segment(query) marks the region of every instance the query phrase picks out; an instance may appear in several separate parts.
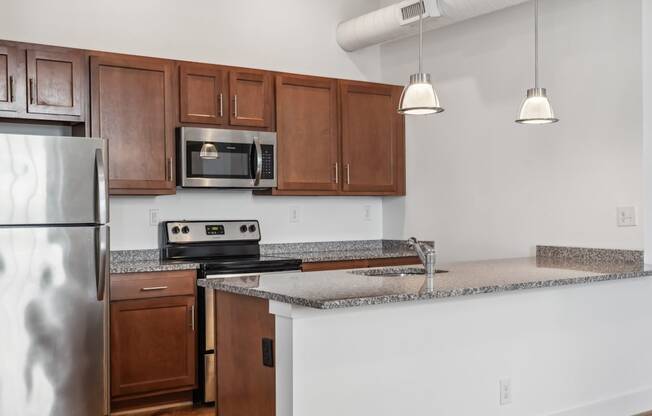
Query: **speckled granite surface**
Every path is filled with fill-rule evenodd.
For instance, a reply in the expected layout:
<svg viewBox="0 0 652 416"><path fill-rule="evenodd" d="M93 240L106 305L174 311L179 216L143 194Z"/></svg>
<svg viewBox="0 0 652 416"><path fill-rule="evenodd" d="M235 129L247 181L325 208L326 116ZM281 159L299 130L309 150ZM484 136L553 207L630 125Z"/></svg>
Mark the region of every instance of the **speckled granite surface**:
<svg viewBox="0 0 652 416"><path fill-rule="evenodd" d="M272 257L297 258L305 262L338 261L364 259L395 258L415 256L415 252L408 248L404 240L356 240L354 241L312 242L302 243L272 244L261 244L261 255ZM111 258L110 273L150 272L172 270L197 269L199 264L187 262L165 262L159 260L159 250L154 249L146 250L124 250L111 252Z"/></svg>
<svg viewBox="0 0 652 416"><path fill-rule="evenodd" d="M159 260L159 250L155 249L149 250L135 250L111 251L110 273L116 274L123 273L150 272L180 270L190 270L198 268L200 264L188 262L168 262Z"/></svg>
<svg viewBox="0 0 652 416"><path fill-rule="evenodd" d="M391 258L395 258L416 256L415 252L409 248L404 240L356 240L354 241L314 242L300 243L276 244L267 244L261 245L261 253L270 256L274 256L294 258L299 258L305 263L317 262Z"/></svg>
<svg viewBox="0 0 652 416"><path fill-rule="evenodd" d="M420 300L444 298L530 289L583 284L612 280L636 278L652 275L652 266L623 261L617 257L613 262L588 260L582 257L543 257L439 264L437 268L449 271L429 280L422 276L401 276L397 277L369 276L343 271L335 271L266 276L262 275L244 278L198 280L199 285L219 290L315 308L328 309Z"/></svg>

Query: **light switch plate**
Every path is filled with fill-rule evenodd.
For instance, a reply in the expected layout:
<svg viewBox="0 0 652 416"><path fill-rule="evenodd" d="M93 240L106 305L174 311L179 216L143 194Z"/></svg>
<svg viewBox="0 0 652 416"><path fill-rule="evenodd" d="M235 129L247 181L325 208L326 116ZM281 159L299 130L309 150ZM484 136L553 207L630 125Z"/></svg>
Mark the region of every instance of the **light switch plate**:
<svg viewBox="0 0 652 416"><path fill-rule="evenodd" d="M300 207L298 206L290 206L289 215L289 222L292 223L299 223L301 220L301 216Z"/></svg>
<svg viewBox="0 0 652 416"><path fill-rule="evenodd" d="M618 227L632 227L637 225L636 208L631 206L629 207L617 207L617 223Z"/></svg>
<svg viewBox="0 0 652 416"><path fill-rule="evenodd" d="M150 209L149 212L149 225L152 226L158 226L159 220L159 210L157 209Z"/></svg>

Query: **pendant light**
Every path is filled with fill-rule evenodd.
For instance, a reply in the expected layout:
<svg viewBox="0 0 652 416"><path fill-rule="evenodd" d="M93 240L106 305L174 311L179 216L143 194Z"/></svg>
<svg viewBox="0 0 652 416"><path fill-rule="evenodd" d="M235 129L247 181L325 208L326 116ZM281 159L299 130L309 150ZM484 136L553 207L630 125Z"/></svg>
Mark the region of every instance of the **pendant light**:
<svg viewBox="0 0 652 416"><path fill-rule="evenodd" d="M422 72L423 34L423 27L422 18L425 7L421 1L419 16L419 50L418 73L411 75L409 83L405 87L401 95L398 110L399 114L422 115L444 112L444 110L440 105L436 91L431 83L430 74Z"/></svg>
<svg viewBox="0 0 652 416"><path fill-rule="evenodd" d="M516 122L522 124L550 124L559 121L555 116L554 112L548 98L546 89L539 86L539 0L534 0L535 30L535 84L534 88L528 89L526 97L521 106Z"/></svg>

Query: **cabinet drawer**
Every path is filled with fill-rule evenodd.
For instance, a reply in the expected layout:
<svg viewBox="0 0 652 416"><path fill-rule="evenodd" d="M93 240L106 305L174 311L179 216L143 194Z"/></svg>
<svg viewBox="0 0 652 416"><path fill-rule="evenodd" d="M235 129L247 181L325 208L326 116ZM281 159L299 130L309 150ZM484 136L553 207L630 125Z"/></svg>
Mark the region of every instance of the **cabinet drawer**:
<svg viewBox="0 0 652 416"><path fill-rule="evenodd" d="M195 295L195 271L169 271L167 272L154 272L138 273L116 274L111 274L111 301L121 300L138 299L183 295Z"/></svg>

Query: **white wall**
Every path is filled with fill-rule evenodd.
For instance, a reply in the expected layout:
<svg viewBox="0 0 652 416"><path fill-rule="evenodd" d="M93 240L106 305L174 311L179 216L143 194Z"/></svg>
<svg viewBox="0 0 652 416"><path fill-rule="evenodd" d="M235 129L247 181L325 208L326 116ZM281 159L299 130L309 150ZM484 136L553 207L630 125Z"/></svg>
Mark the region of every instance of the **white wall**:
<svg viewBox="0 0 652 416"><path fill-rule="evenodd" d="M542 2L543 36L542 81L562 122L546 127L521 126L513 122L526 89L532 86L533 57L532 36L532 2L424 34L425 69L431 73L446 111L440 115L407 119L407 198L386 199L383 204L384 235L393 239L411 235L436 240L441 256L447 260L531 255L535 244L560 244L642 249L643 245L642 227L616 228L616 206L637 206L642 212L643 194L642 143L641 18L641 0L547 0ZM381 65L384 81L403 83L416 68L416 37L381 46Z"/></svg>
<svg viewBox="0 0 652 416"><path fill-rule="evenodd" d="M5 39L161 57L295 72L344 78L378 80L380 72L378 46L351 55L340 49L335 40L335 28L339 21L370 11L378 6L378 0L351 0L318 1L292 0L268 1L198 0L194 1L162 0L3 0L0 18L0 38ZM382 238L382 206L380 198L284 198L252 197L250 192L203 192L181 191L175 196L131 198L112 198L112 249L152 248L157 246L156 229L148 224L148 209L159 208L161 219L202 218L227 219L260 218L264 242ZM289 206L299 206L301 210L301 224L289 224ZM371 207L372 219L368 222L363 216L365 204Z"/></svg>

